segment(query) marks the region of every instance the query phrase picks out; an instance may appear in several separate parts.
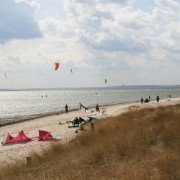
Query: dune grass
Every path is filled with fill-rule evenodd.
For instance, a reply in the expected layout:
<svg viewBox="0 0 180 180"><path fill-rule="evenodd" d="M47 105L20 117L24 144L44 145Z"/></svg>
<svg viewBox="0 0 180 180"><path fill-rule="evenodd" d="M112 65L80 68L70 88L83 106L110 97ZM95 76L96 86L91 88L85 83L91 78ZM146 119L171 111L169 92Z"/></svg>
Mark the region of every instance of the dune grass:
<svg viewBox="0 0 180 180"><path fill-rule="evenodd" d="M162 107L155 109L145 109L138 111L129 112L116 117L112 117L97 123L95 123L95 131L85 131L73 141L68 144L62 144L59 142L54 142L50 148L43 150L41 154L34 153L31 155L32 159L32 163L28 166L20 162L3 167L0 168L0 179L24 179L37 179L41 180L48 179L73 180L78 179L90 179L94 180L99 179L107 180L112 179L123 179L132 180L136 179L141 180L147 179L168 180L176 180L180 179L180 105L176 105L174 106Z"/></svg>

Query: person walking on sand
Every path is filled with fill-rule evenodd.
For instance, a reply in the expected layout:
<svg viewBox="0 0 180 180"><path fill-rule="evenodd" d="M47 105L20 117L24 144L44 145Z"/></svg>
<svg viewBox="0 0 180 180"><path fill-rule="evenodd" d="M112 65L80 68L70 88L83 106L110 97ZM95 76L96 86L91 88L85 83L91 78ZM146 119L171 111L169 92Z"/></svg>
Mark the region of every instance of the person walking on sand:
<svg viewBox="0 0 180 180"><path fill-rule="evenodd" d="M65 107L65 112L68 113L68 108L67 103Z"/></svg>
<svg viewBox="0 0 180 180"><path fill-rule="evenodd" d="M96 106L96 112L100 112L98 103Z"/></svg>

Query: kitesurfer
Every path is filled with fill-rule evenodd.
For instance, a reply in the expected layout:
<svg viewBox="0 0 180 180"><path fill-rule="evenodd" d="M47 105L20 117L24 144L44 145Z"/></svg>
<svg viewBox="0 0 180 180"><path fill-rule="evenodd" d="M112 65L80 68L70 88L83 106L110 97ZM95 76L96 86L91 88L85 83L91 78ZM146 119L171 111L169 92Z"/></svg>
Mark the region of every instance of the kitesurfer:
<svg viewBox="0 0 180 180"><path fill-rule="evenodd" d="M156 97L157 102L159 102L159 96Z"/></svg>
<svg viewBox="0 0 180 180"><path fill-rule="evenodd" d="M90 110L88 108L84 106L80 103L79 104L79 109L81 110L83 107L85 111L85 114L87 110Z"/></svg>
<svg viewBox="0 0 180 180"><path fill-rule="evenodd" d="M96 106L96 112L100 112L98 103Z"/></svg>
<svg viewBox="0 0 180 180"><path fill-rule="evenodd" d="M85 122L85 120L83 118L79 117L79 123Z"/></svg>
<svg viewBox="0 0 180 180"><path fill-rule="evenodd" d="M65 108L65 112L68 113L68 105L66 103Z"/></svg>
<svg viewBox="0 0 180 180"><path fill-rule="evenodd" d="M82 106L81 102L80 104L79 102L79 108L81 111Z"/></svg>
<svg viewBox="0 0 180 180"><path fill-rule="evenodd" d="M73 121L73 123L74 127L79 125L79 120L77 116Z"/></svg>

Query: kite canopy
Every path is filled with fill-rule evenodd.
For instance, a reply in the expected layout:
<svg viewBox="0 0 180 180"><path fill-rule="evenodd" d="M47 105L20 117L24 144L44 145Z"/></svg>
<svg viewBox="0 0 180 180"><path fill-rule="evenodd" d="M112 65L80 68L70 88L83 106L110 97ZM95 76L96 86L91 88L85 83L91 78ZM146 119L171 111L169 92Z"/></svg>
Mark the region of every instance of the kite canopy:
<svg viewBox="0 0 180 180"><path fill-rule="evenodd" d="M6 71L5 70L4 75L7 79L7 73L9 72L13 72L11 71Z"/></svg>
<svg viewBox="0 0 180 180"><path fill-rule="evenodd" d="M3 144L18 143L22 143L31 141L31 138L27 137L25 134L23 130L21 131L20 131L16 137L11 136L8 132L8 134L4 142L3 143Z"/></svg>
<svg viewBox="0 0 180 180"><path fill-rule="evenodd" d="M11 136L8 132L8 134L5 140L5 141L2 142L3 145L9 144L22 143L23 143L35 140L41 141L50 140L60 140L61 138L58 134L54 133L52 133L45 131L39 130L39 135L38 137L34 137L30 138L26 136L23 130L21 131L20 131L16 137Z"/></svg>
<svg viewBox="0 0 180 180"><path fill-rule="evenodd" d="M141 42L139 42L137 43L136 44L134 48L136 51L138 47L143 46L145 45Z"/></svg>
<svg viewBox="0 0 180 180"><path fill-rule="evenodd" d="M76 66L75 68L71 68L70 71L72 73L75 71L73 70L77 70Z"/></svg>
<svg viewBox="0 0 180 180"><path fill-rule="evenodd" d="M51 140L59 140L62 138L60 136L54 133L46 132L48 131L39 130L39 134L38 141Z"/></svg>
<svg viewBox="0 0 180 180"><path fill-rule="evenodd" d="M55 71L59 69L59 63L54 63L55 67Z"/></svg>

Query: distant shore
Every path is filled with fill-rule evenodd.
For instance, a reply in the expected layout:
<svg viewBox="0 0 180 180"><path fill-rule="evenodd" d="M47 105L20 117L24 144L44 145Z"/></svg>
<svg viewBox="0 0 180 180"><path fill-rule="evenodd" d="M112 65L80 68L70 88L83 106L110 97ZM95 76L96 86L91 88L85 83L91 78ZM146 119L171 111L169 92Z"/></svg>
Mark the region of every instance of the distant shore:
<svg viewBox="0 0 180 180"><path fill-rule="evenodd" d="M24 130L25 134L29 137L34 137L38 135L38 130L43 130L58 134L62 139L58 142L67 143L70 141L78 134L83 132L75 133L76 129L74 128L68 128L68 121L72 121L76 117L81 117L87 120L89 116L93 115L91 111L86 111L88 112L78 110L74 110L68 113L69 114L64 113L57 115L48 116L26 121L0 127L0 141L2 142L9 132L12 136L16 136L20 130ZM49 145L55 142L44 142L32 141L22 144L16 144L10 145L0 146L0 157L1 155L0 163L8 163L15 162L17 158L24 161L25 157L29 156L31 152L40 152ZM140 102L136 102L106 106L100 107L100 109L105 108L106 112L101 115L94 115L95 117L97 116L102 119L113 116L116 116L125 112L137 110L144 108L155 108L161 106L166 106L171 105L180 104L180 98L173 98L169 99L160 99L160 102L156 102L155 100L150 101L149 103L145 103L141 104ZM89 108L93 111L95 111L95 108Z"/></svg>

